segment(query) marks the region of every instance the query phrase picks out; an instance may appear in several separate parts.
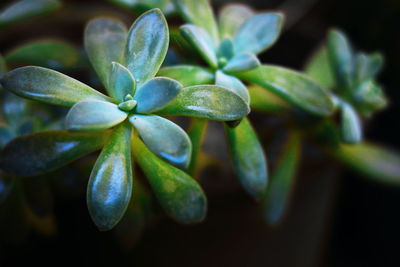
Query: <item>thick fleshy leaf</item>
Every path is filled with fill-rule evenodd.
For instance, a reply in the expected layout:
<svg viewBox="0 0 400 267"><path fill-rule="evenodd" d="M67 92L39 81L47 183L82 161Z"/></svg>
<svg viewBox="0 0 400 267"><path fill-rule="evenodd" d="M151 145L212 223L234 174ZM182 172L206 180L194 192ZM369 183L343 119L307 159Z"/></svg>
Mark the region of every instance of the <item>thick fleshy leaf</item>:
<svg viewBox="0 0 400 267"><path fill-rule="evenodd" d="M341 106L341 129L340 127L341 137L342 141L347 144L355 144L360 142L362 138L362 126L361 121L357 113L350 104L346 103L347 102L342 101Z"/></svg>
<svg viewBox="0 0 400 267"><path fill-rule="evenodd" d="M190 162L192 147L189 137L178 125L168 120L158 116L152 115L153 116L141 115L131 115L129 120L138 132L141 138L146 145L153 153L179 168L183 169L187 168Z"/></svg>
<svg viewBox="0 0 400 267"><path fill-rule="evenodd" d="M107 129L119 124L127 118L127 113L119 109L118 106L112 103L101 101L83 101L74 105L69 111L66 117L66 129L73 131L89 131L102 130Z"/></svg>
<svg viewBox="0 0 400 267"><path fill-rule="evenodd" d="M230 121L240 119L248 114L250 111L249 107L241 97L226 88L214 85L200 85L182 88L173 101L165 107L157 112L158 114L187 116L210 119L220 121Z"/></svg>
<svg viewBox="0 0 400 267"><path fill-rule="evenodd" d="M266 159L262 146L257 136L248 119L244 118L238 126L234 128L225 127L228 139L231 156L233 162L233 166L242 185L247 192L256 199L260 198L266 189L268 180L268 173Z"/></svg>
<svg viewBox="0 0 400 267"><path fill-rule="evenodd" d="M35 133L21 136L14 139L0 152L0 167L5 171L14 174L24 176L31 176L49 172L65 165L89 153L100 149L104 144L108 137L109 131L87 132L81 132L77 133L58 130Z"/></svg>
<svg viewBox="0 0 400 267"><path fill-rule="evenodd" d="M121 22L106 18L92 20L85 28L84 39L85 49L92 64L100 79L110 95L110 96L114 97L116 93L110 88L109 78L111 65L112 62L124 63L123 60L123 55L127 37L127 29Z"/></svg>
<svg viewBox="0 0 400 267"><path fill-rule="evenodd" d="M67 70L75 68L81 63L81 56L78 50L70 44L62 41L54 40L39 40L17 47L5 55L5 58L8 64L25 65L34 65L59 70Z"/></svg>
<svg viewBox="0 0 400 267"><path fill-rule="evenodd" d="M368 80L363 82L356 88L353 96L355 101L354 105L356 106L358 111L362 113L363 115L368 116L374 112L382 109L386 107L388 103L388 101L381 87L372 80Z"/></svg>
<svg viewBox="0 0 400 267"><path fill-rule="evenodd" d="M190 23L205 30L210 36L214 44L217 44L219 40L219 35L216 21L209 0L173 0L175 3L178 10L181 14L186 22Z"/></svg>
<svg viewBox="0 0 400 267"><path fill-rule="evenodd" d="M167 214L175 220L181 223L195 223L200 222L205 218L207 207L207 200L203 191L197 182L187 174L181 170L167 163L155 155L143 144L139 138L134 138L133 145L134 149L133 152L136 160L145 174L156 197Z"/></svg>
<svg viewBox="0 0 400 267"><path fill-rule="evenodd" d="M287 112L291 108L290 104L275 94L257 85L249 85L248 89L251 101L251 108L253 109L262 111L270 113L280 113Z"/></svg>
<svg viewBox="0 0 400 267"><path fill-rule="evenodd" d="M328 116L334 112L334 103L328 92L321 88L319 84L307 76L295 71L281 67L270 65L263 65L258 68L247 72L239 73L237 75L240 79L249 81L259 85L275 93L290 103L310 113L320 116Z"/></svg>
<svg viewBox="0 0 400 267"><path fill-rule="evenodd" d="M379 182L400 185L400 154L384 147L369 143L364 142L356 145L341 145L332 151L336 158L355 170L363 174L367 177Z"/></svg>
<svg viewBox="0 0 400 267"><path fill-rule="evenodd" d="M112 102L113 100L88 86L78 81L59 72L40 67L28 66L13 70L1 77L0 82L4 88L20 96L31 99L51 104L66 106L71 106L83 100L93 100L108 101Z"/></svg>
<svg viewBox="0 0 400 267"><path fill-rule="evenodd" d="M211 38L208 33L201 28L194 25L187 24L180 27L180 31L183 36L189 43L192 46L200 53L203 58L211 67L216 68L218 67L218 62L216 54L217 50Z"/></svg>
<svg viewBox="0 0 400 267"><path fill-rule="evenodd" d="M8 6L0 12L0 27L8 25L21 20L27 19L47 13L52 11L60 7L61 7L61 2L57 0L21 0L15 2Z"/></svg>
<svg viewBox="0 0 400 267"><path fill-rule="evenodd" d="M351 90L354 84L353 83L355 71L354 68L355 61L353 54L352 49L348 40L345 35L341 32L337 30L331 30L328 35L328 39L327 44L328 54L331 65L335 78L337 82L336 84L342 91Z"/></svg>
<svg viewBox="0 0 400 267"><path fill-rule="evenodd" d="M233 38L234 45L235 49L235 54L240 54L246 52L257 54L262 52L266 50L274 44L278 38L282 28L283 20L283 15L280 13L275 13L269 12L267 13L260 13L250 17L245 21L237 31Z"/></svg>
<svg viewBox="0 0 400 267"><path fill-rule="evenodd" d="M226 64L234 55L234 48L232 40L229 38L224 38L220 43L217 50L218 63L220 68L226 65Z"/></svg>
<svg viewBox="0 0 400 267"><path fill-rule="evenodd" d="M324 45L313 54L311 58L307 63L305 69L305 73L322 85L324 89L331 90L335 87L335 83L333 75L333 71L330 64L327 50Z"/></svg>
<svg viewBox="0 0 400 267"><path fill-rule="evenodd" d="M208 120L204 119L192 118L190 121L190 125L187 131L189 137L192 144L192 152L190 164L187 171L189 174L195 178L197 178L201 167L199 164L201 160L200 159L200 154L202 153L201 148L208 126Z"/></svg>
<svg viewBox="0 0 400 267"><path fill-rule="evenodd" d="M87 203L90 214L94 222L101 231L111 230L122 218L129 204L132 191L132 172L131 149L130 143L131 137L131 126L128 124L122 124L113 130L110 138L100 154L91 173L87 190Z"/></svg>
<svg viewBox="0 0 400 267"><path fill-rule="evenodd" d="M254 54L250 53L243 53L234 57L224 66L223 70L228 73L230 73L246 71L259 67L261 64L257 57Z"/></svg>
<svg viewBox="0 0 400 267"><path fill-rule="evenodd" d="M158 73L158 76L163 76L171 78L181 83L184 87L192 86L200 84L210 84L214 83L215 78L213 73L207 69L198 66L184 65L177 65L179 66L174 66L162 68Z"/></svg>
<svg viewBox="0 0 400 267"><path fill-rule="evenodd" d="M153 9L141 15L133 24L129 31L126 49L125 52L126 65L127 67L135 78L139 88L144 83L155 76L164 60L168 49L169 41L169 33L167 23L163 14L159 9Z"/></svg>
<svg viewBox="0 0 400 267"><path fill-rule="evenodd" d="M112 64L110 77L109 84L110 91L113 92L113 97L120 101L124 101L126 96L129 94L133 96L135 94L136 86L136 82L129 70L117 62L113 62Z"/></svg>
<svg viewBox="0 0 400 267"><path fill-rule="evenodd" d="M363 53L359 53L356 57L355 61L356 69L356 78L359 83L363 81L373 79L379 72L382 68L384 63L384 59L381 53L375 53L371 55L367 55Z"/></svg>
<svg viewBox="0 0 400 267"><path fill-rule="evenodd" d="M291 195L294 186L297 168L299 164L301 145L299 133L291 133L280 155L280 158L274 171L271 176L270 183L263 201L264 207L264 215L267 223L274 225L281 222L287 210Z"/></svg>
<svg viewBox="0 0 400 267"><path fill-rule="evenodd" d="M153 112L162 108L173 100L178 93L182 86L180 83L172 79L164 77L156 77L146 82L143 86L139 87L135 94L134 98L137 102L136 112L141 113L148 113Z"/></svg>
<svg viewBox="0 0 400 267"><path fill-rule="evenodd" d="M245 101L248 105L250 101L249 93L246 87L240 80L233 76L226 74L219 70L216 73L216 79L215 84L226 88L230 90L238 95L243 98L244 102Z"/></svg>
<svg viewBox="0 0 400 267"><path fill-rule="evenodd" d="M220 34L221 38L228 37L232 37L244 22L249 18L255 14L253 10L249 7L245 5L241 4L229 4L224 6L219 15L219 26Z"/></svg>

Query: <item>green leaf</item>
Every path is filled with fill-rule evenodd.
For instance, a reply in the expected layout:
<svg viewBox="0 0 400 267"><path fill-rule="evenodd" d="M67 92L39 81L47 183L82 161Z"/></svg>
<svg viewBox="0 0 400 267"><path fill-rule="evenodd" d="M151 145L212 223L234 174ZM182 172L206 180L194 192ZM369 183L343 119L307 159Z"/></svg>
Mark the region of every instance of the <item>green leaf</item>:
<svg viewBox="0 0 400 267"><path fill-rule="evenodd" d="M219 35L216 21L209 0L195 0L197 1L189 0L173 0L175 4L177 9L185 21L203 29L209 34L214 44L217 44L219 41Z"/></svg>
<svg viewBox="0 0 400 267"><path fill-rule="evenodd" d="M281 113L286 112L290 110L290 105L285 101L281 98L275 94L257 85L249 85L248 89L251 101L251 108L257 110L263 111L269 113Z"/></svg>
<svg viewBox="0 0 400 267"><path fill-rule="evenodd" d="M361 121L357 113L350 104L347 103L343 101L341 103L341 129L340 127L341 137L342 141L347 144L355 144L360 142L362 138L362 126Z"/></svg>
<svg viewBox="0 0 400 267"><path fill-rule="evenodd" d="M153 153L179 168L183 169L187 168L190 162L192 146L189 138L185 131L173 122L158 116L132 115L129 120L138 132L141 138L146 145Z"/></svg>
<svg viewBox="0 0 400 267"><path fill-rule="evenodd" d="M242 4L237 4L229 4L224 6L219 14L219 27L221 39L227 37L232 37L244 22L249 18L255 14L253 10L247 6Z"/></svg>
<svg viewBox="0 0 400 267"><path fill-rule="evenodd" d="M120 64L116 62L112 62L112 64L109 85L110 91L113 92L113 97L119 101L124 101L127 94L134 95L136 90L136 82L129 70Z"/></svg>
<svg viewBox="0 0 400 267"><path fill-rule="evenodd" d="M208 121L205 119L192 118L190 121L190 125L187 131L189 137L192 144L192 152L190 164L187 171L191 176L197 177L198 172L200 169L199 163L200 161L201 146L203 143L204 137L205 137L208 126Z"/></svg>
<svg viewBox="0 0 400 267"><path fill-rule="evenodd" d="M361 83L355 90L353 97L355 103L354 103L357 108L359 112L366 116L370 116L374 112L382 109L386 107L388 103L388 101L381 87L372 80L368 80Z"/></svg>
<svg viewBox="0 0 400 267"><path fill-rule="evenodd" d="M295 183L296 173L299 163L301 148L301 141L299 133L291 133L283 148L277 165L271 177L270 183L264 199L263 201L265 214L264 215L267 223L274 225L282 221L284 215L287 210L293 188Z"/></svg>
<svg viewBox="0 0 400 267"><path fill-rule="evenodd" d="M324 45L313 54L311 58L307 63L305 69L305 73L322 85L324 89L331 90L335 87L335 83L333 75L333 71L330 64L327 50Z"/></svg>
<svg viewBox="0 0 400 267"><path fill-rule="evenodd" d="M240 79L250 81L271 91L290 103L310 113L320 116L328 116L332 114L334 110L334 104L332 99L329 94L317 83L304 74L286 68L270 65L263 65L258 68L253 70L236 74Z"/></svg>
<svg viewBox="0 0 400 267"><path fill-rule="evenodd" d="M353 86L354 74L354 58L352 50L349 42L345 35L341 32L337 30L331 30L328 35L328 47L327 45L329 59L337 82L337 86L343 91L347 91L351 90Z"/></svg>
<svg viewBox="0 0 400 267"><path fill-rule="evenodd" d="M91 62L101 81L106 88L109 95L115 97L117 93L110 88L110 70L112 62L123 63L123 54L126 43L127 35L127 29L121 22L106 18L92 20L86 27L84 35L84 41L85 49Z"/></svg>
<svg viewBox="0 0 400 267"><path fill-rule="evenodd" d="M113 100L88 86L78 81L59 72L44 68L32 66L28 66L26 67L18 68L2 76L0 80L1 85L6 89L20 96L31 99L51 104L66 106L71 106L83 100L93 100L108 101L112 102Z"/></svg>
<svg viewBox="0 0 400 267"><path fill-rule="evenodd" d="M164 60L168 49L169 39L169 35L168 26L164 16L159 9L153 9L141 15L133 24L129 31L126 49L125 51L126 65L127 67L135 78L139 87L148 80L155 76Z"/></svg>
<svg viewBox="0 0 400 267"><path fill-rule="evenodd" d="M216 48L209 34L201 28L191 24L187 24L180 27L180 31L182 35L189 43L192 46L198 51L203 58L211 67L216 68L218 67L218 62L216 54Z"/></svg>
<svg viewBox="0 0 400 267"><path fill-rule="evenodd" d="M8 64L25 65L34 65L59 70L69 70L77 67L81 62L81 56L78 50L70 44L66 42L55 40L38 40L15 48L6 54L5 58Z"/></svg>
<svg viewBox="0 0 400 267"><path fill-rule="evenodd" d="M179 91L182 87L182 85L176 81L169 78L163 77L158 77L148 80L143 86L139 87L135 94L134 99L138 102L136 110L139 113L150 113L160 109L169 103L175 98Z"/></svg>
<svg viewBox="0 0 400 267"><path fill-rule="evenodd" d="M207 69L198 66L184 65L177 65L179 66L174 66L162 68L158 73L158 76L163 76L171 78L180 82L184 86L186 87L201 84L210 84L214 83L214 74Z"/></svg>
<svg viewBox="0 0 400 267"><path fill-rule="evenodd" d="M65 165L85 155L101 148L107 139L109 131L89 132L79 132L79 133L57 130L53 131L45 131L21 136L14 139L0 152L0 168L9 173L24 176L32 176L52 171Z"/></svg>
<svg viewBox="0 0 400 267"><path fill-rule="evenodd" d="M228 38L224 38L220 43L217 50L217 54L219 66L220 68L224 66L234 55L234 48L232 40Z"/></svg>
<svg viewBox="0 0 400 267"><path fill-rule="evenodd" d="M55 10L61 7L61 2L57 0L21 0L15 2L3 9L0 13L0 27L4 26L23 20L27 19L47 13Z"/></svg>
<svg viewBox="0 0 400 267"><path fill-rule="evenodd" d="M244 53L237 55L230 60L229 61L224 67L223 70L228 73L230 73L246 71L259 67L261 64L257 57L254 54L250 53Z"/></svg>
<svg viewBox="0 0 400 267"><path fill-rule="evenodd" d="M249 93L246 87L240 80L233 76L226 74L219 70L216 73L216 80L215 84L226 88L239 95L248 105L250 101Z"/></svg>
<svg viewBox="0 0 400 267"><path fill-rule="evenodd" d="M381 53L375 53L369 56L363 53L359 53L356 57L355 61L356 69L356 78L359 84L363 81L369 80L374 78L379 72L382 68L384 63L384 59Z"/></svg>
<svg viewBox="0 0 400 267"><path fill-rule="evenodd" d="M367 177L379 182L400 185L400 156L398 153L388 149L371 143L364 142L356 145L340 145L332 150L334 156L351 168L363 174Z"/></svg>
<svg viewBox="0 0 400 267"><path fill-rule="evenodd" d="M101 231L111 230L122 218L129 204L132 191L132 165L130 144L131 136L131 127L127 124L122 124L113 130L111 136L98 158L91 173L87 190L87 203L90 215L97 226Z"/></svg>
<svg viewBox="0 0 400 267"><path fill-rule="evenodd" d="M234 35L233 39L235 50L235 54L240 54L246 52L257 54L262 52L268 49L275 43L279 36L282 28L283 20L283 15L280 13L275 13L270 12L266 13L260 13L250 17L244 22Z"/></svg>
<svg viewBox="0 0 400 267"><path fill-rule="evenodd" d="M255 198L260 198L266 189L268 180L268 173L266 159L262 146L257 136L248 119L244 118L238 126L234 128L224 127L227 135L231 158L233 162L233 166L243 187L249 194Z"/></svg>
<svg viewBox="0 0 400 267"><path fill-rule="evenodd" d="M89 131L102 130L107 129L119 124L127 118L127 113L119 109L117 105L108 102L98 101L83 101L74 105L69 111L66 117L66 129L73 131Z"/></svg>
<svg viewBox="0 0 400 267"><path fill-rule="evenodd" d="M167 214L176 221L187 224L200 222L205 218L207 207L207 200L203 191L194 179L184 172L170 165L159 158L155 155L141 142L139 138L134 138L133 141L134 153L135 159L145 174L156 197Z"/></svg>
<svg viewBox="0 0 400 267"><path fill-rule="evenodd" d="M157 112L159 114L188 116L220 121L228 121L240 119L248 114L250 111L249 107L243 99L239 96L226 88L214 85L201 85L197 86L194 86L182 88L174 100L165 107Z"/></svg>

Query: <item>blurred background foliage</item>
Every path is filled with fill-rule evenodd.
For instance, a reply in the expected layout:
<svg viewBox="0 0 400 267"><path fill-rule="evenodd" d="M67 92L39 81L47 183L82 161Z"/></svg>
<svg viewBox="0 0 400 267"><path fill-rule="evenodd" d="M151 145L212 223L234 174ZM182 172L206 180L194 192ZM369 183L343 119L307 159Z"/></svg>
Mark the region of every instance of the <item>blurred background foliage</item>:
<svg viewBox="0 0 400 267"><path fill-rule="evenodd" d="M53 257L66 263L129 265L148 266L281 266L399 266L398 249L400 214L396 211L400 200L400 188L379 184L365 179L353 172L347 171L338 176L338 165L315 153L311 144L304 144L307 162L303 162L296 185L291 208L285 221L274 228L267 227L260 216L259 207L241 191L238 182L232 177L230 168L223 170L213 167L207 169L202 182L210 199L208 219L202 224L193 226L182 226L169 221L149 224L145 232L135 231L127 235L124 230L100 234L90 221L84 198L84 189L90 168L90 157L78 163L82 173L75 173L69 168L61 169L48 178L60 192L55 193L54 205L58 234L45 237L38 231L34 231L23 245L11 244L0 236L0 266L12 266L26 261L49 263ZM397 26L400 18L400 1L344 0L250 0L242 1L258 10L275 9L286 13L286 29L277 42L268 52L260 56L261 61L281 65L300 70L312 53L325 39L328 30L333 26L342 29L348 36L355 47L368 52L381 51L385 57L385 66L379 78L391 103L386 110L375 115L365 128L365 135L370 140L384 144L394 150L400 150L398 119L400 112L400 74L400 37ZM9 25L0 23L0 53L12 59L12 51L26 43L40 39L52 39L65 41L72 46L79 48L82 55L83 29L88 20L96 16L115 16L130 25L136 17L135 13L124 4L132 1L64 0L62 5L54 4L49 7L53 12ZM275 155L284 141L273 146L267 145L272 135L285 137L289 133L269 131L279 127L281 122L273 117L258 113L250 115L265 143L268 155ZM95 87L98 82L91 71L86 71L87 61L71 52L65 70L71 76L79 79L83 77ZM211 133L206 150L215 154L221 149L218 125L211 124ZM165 4L164 8L171 17L170 25L182 23ZM143 195L138 196L145 205L154 205L143 190ZM232 2L214 0L213 5L218 9L224 4ZM121 228L129 229L131 217L121 224ZM17 67L21 62L14 58L8 67ZM145 10L148 6L138 5L138 11ZM8 1L1 1L0 9L6 5ZM227 160L227 155L220 155L222 160ZM162 0L151 2L164 5ZM277 160L272 156L269 161L273 163ZM130 213L142 215L143 211ZM83 192L73 191L80 187ZM147 213L146 218L153 216Z"/></svg>

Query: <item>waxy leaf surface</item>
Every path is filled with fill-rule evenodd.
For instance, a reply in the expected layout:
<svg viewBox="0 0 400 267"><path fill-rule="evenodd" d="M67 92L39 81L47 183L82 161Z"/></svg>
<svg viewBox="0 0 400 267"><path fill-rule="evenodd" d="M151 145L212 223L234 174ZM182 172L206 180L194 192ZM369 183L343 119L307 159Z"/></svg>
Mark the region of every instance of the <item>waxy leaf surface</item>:
<svg viewBox="0 0 400 267"><path fill-rule="evenodd" d="M174 66L162 68L158 73L158 76L163 76L168 77L177 81L181 83L184 87L192 86L200 84L212 84L215 78L213 73L207 69L198 66L184 65L180 65L178 66Z"/></svg>

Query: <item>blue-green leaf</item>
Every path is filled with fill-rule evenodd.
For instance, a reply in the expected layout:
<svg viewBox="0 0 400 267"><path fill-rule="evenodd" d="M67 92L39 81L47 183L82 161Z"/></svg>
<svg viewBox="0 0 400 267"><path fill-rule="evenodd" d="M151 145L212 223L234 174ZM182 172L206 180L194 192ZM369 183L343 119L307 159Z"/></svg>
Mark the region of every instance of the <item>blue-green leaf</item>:
<svg viewBox="0 0 400 267"><path fill-rule="evenodd" d="M237 127L233 128L225 127L227 134L231 156L234 168L243 187L249 194L255 198L260 198L266 189L268 180L268 173L266 159L262 146L257 136L248 119L244 118Z"/></svg>
<svg viewBox="0 0 400 267"><path fill-rule="evenodd" d="M162 109L157 112L158 114L171 115L191 116L192 117L205 118L220 121L228 121L237 120L247 115L250 111L249 107L241 97L226 88L214 85L201 85L197 86L194 86L182 88L174 100Z"/></svg>
<svg viewBox="0 0 400 267"><path fill-rule="evenodd" d="M88 100L113 101L113 100L88 86L78 81L59 72L40 67L30 66L18 68L2 76L0 80L1 85L6 89L20 96L31 99L51 104L66 106L71 106L81 101Z"/></svg>
<svg viewBox="0 0 400 267"><path fill-rule="evenodd" d="M232 37L244 22L249 18L255 14L253 10L247 6L242 4L237 4L229 4L224 6L219 14L219 26L220 34L221 38Z"/></svg>
<svg viewBox="0 0 400 267"><path fill-rule="evenodd" d="M127 113L120 110L117 105L108 102L98 101L83 101L76 104L71 108L66 117L66 129L73 131L87 131L102 130L107 129L119 124L127 118Z"/></svg>
<svg viewBox="0 0 400 267"><path fill-rule="evenodd" d="M371 55L367 55L363 53L359 53L356 57L355 60L356 76L357 82L361 83L360 82L372 79L377 75L382 68L384 63L384 59L381 53L375 53Z"/></svg>
<svg viewBox="0 0 400 267"><path fill-rule="evenodd" d="M14 139L0 152L0 168L9 173L24 176L31 176L49 172L65 165L72 161L101 148L107 140L109 133L108 131L86 132L74 132L56 130L35 133L21 136Z"/></svg>
<svg viewBox="0 0 400 267"><path fill-rule="evenodd" d="M168 49L169 41L169 35L168 26L164 16L159 9L153 9L144 13L135 21L129 31L125 54L126 64L127 67L135 78L139 87L149 79L155 76L164 60Z"/></svg>
<svg viewBox="0 0 400 267"><path fill-rule="evenodd" d="M191 24L187 24L180 27L180 31L184 38L200 53L203 58L211 67L216 68L218 67L218 61L216 55L216 48L211 38L208 33L201 28Z"/></svg>
<svg viewBox="0 0 400 267"><path fill-rule="evenodd" d="M224 38L220 43L217 50L218 63L220 68L225 66L228 61L234 56L234 48L232 40L228 38Z"/></svg>
<svg viewBox="0 0 400 267"><path fill-rule="evenodd" d="M219 35L216 21L209 0L173 0L175 3L178 10L181 14L186 22L190 23L205 30L210 36L214 44L217 44L219 40Z"/></svg>
<svg viewBox="0 0 400 267"><path fill-rule="evenodd" d="M238 73L237 75L240 79L249 81L259 85L275 93L290 103L310 113L320 116L328 116L332 114L334 110L334 104L330 94L323 89L318 83L301 73L281 67L270 65L263 65L258 68L250 71Z"/></svg>
<svg viewBox="0 0 400 267"><path fill-rule="evenodd" d="M257 57L254 54L250 53L244 53L237 55L230 60L228 62L224 67L223 70L228 73L230 73L246 71L259 67L261 64Z"/></svg>
<svg viewBox="0 0 400 267"><path fill-rule="evenodd" d="M194 223L201 222L205 217L207 209L207 200L203 191L197 182L187 174L181 170L167 163L155 155L136 137L133 140L133 152L136 160L146 176L155 195L166 213L175 220L181 223Z"/></svg>
<svg viewBox="0 0 400 267"><path fill-rule="evenodd" d="M329 59L327 50L324 45L313 54L311 58L307 63L305 69L305 73L318 82L322 85L324 89L329 90L329 91L333 89L335 85L335 81L333 75L333 73Z"/></svg>
<svg viewBox="0 0 400 267"><path fill-rule="evenodd" d="M334 156L341 161L353 169L378 182L400 185L400 155L399 153L384 147L370 143L365 142L354 145L340 145L332 150Z"/></svg>
<svg viewBox="0 0 400 267"><path fill-rule="evenodd" d="M360 142L362 138L362 126L361 121L357 113L353 108L351 105L344 101L341 101L341 127L340 129L342 141L347 144L355 144Z"/></svg>
<svg viewBox="0 0 400 267"><path fill-rule="evenodd" d="M137 102L137 106L136 111L139 113L150 113L160 109L172 101L182 87L182 85L176 81L169 78L163 77L156 77L148 81L136 91L134 98Z"/></svg>
<svg viewBox="0 0 400 267"><path fill-rule="evenodd" d="M246 87L240 80L233 76L226 74L219 70L216 73L216 80L215 84L226 88L230 90L238 95L243 98L244 102L245 101L248 105L250 101L249 93Z"/></svg>
<svg viewBox="0 0 400 267"><path fill-rule="evenodd" d="M132 190L132 167L130 143L131 137L131 127L127 124L122 124L113 130L109 140L104 147L95 164L90 176L87 191L87 203L90 214L97 227L102 231L106 231L112 229L122 218L129 204Z"/></svg>
<svg viewBox="0 0 400 267"><path fill-rule="evenodd" d="M352 89L354 80L355 69L354 68L354 58L352 49L348 40L345 35L341 32L337 30L331 30L328 35L327 47L329 59L337 82L336 84L340 90L348 91Z"/></svg>
<svg viewBox="0 0 400 267"><path fill-rule="evenodd" d="M388 101L381 87L372 80L368 80L363 82L355 89L353 97L355 101L354 105L356 106L358 111L366 116L370 115L375 111L381 110L387 106Z"/></svg>
<svg viewBox="0 0 400 267"><path fill-rule="evenodd" d="M158 73L158 76L165 76L180 82L184 87L192 86L200 84L210 84L214 83L215 78L213 73L207 69L198 66L184 65L177 65L179 66L174 66L162 68Z"/></svg>
<svg viewBox="0 0 400 267"><path fill-rule="evenodd" d="M115 93L109 86L110 84L109 78L111 65L112 62L116 62L123 63L123 54L126 43L127 35L127 29L121 22L110 19L103 18L92 20L86 27L84 37L85 48L91 62L99 77L110 96L114 97Z"/></svg>
<svg viewBox="0 0 400 267"><path fill-rule="evenodd" d="M34 65L59 70L70 70L78 67L82 60L80 53L77 48L66 42L55 40L40 40L31 42L15 48L6 54L5 58L8 64L25 65Z"/></svg>
<svg viewBox="0 0 400 267"><path fill-rule="evenodd" d="M291 133L280 155L280 159L278 162L277 166L272 174L270 182L265 197L263 201L265 214L264 215L267 223L274 225L282 221L288 206L295 181L296 173L299 164L301 145L299 133Z"/></svg>
<svg viewBox="0 0 400 267"><path fill-rule="evenodd" d="M27 19L44 14L57 9L57 8L61 7L61 2L57 0L21 0L15 2L8 6L0 12L0 27L8 25L21 20Z"/></svg>
<svg viewBox="0 0 400 267"><path fill-rule="evenodd" d="M168 120L158 116L137 115L133 115L128 119L136 129L147 147L155 154L177 167L182 169L187 168L190 162L192 146L188 135L176 124Z"/></svg>
<svg viewBox="0 0 400 267"><path fill-rule="evenodd" d="M136 82L129 70L120 64L116 62L112 62L112 66L110 72L111 72L110 76L109 85L108 87L112 93L113 97L119 101L124 101L126 96L129 94L133 96L135 94L136 86Z"/></svg>
<svg viewBox="0 0 400 267"><path fill-rule="evenodd" d="M245 21L237 31L233 38L234 45L235 49L235 54L238 54L246 52L250 52L256 54L260 53L266 50L274 44L278 38L282 28L283 20L283 15L280 13L262 13L252 16Z"/></svg>

